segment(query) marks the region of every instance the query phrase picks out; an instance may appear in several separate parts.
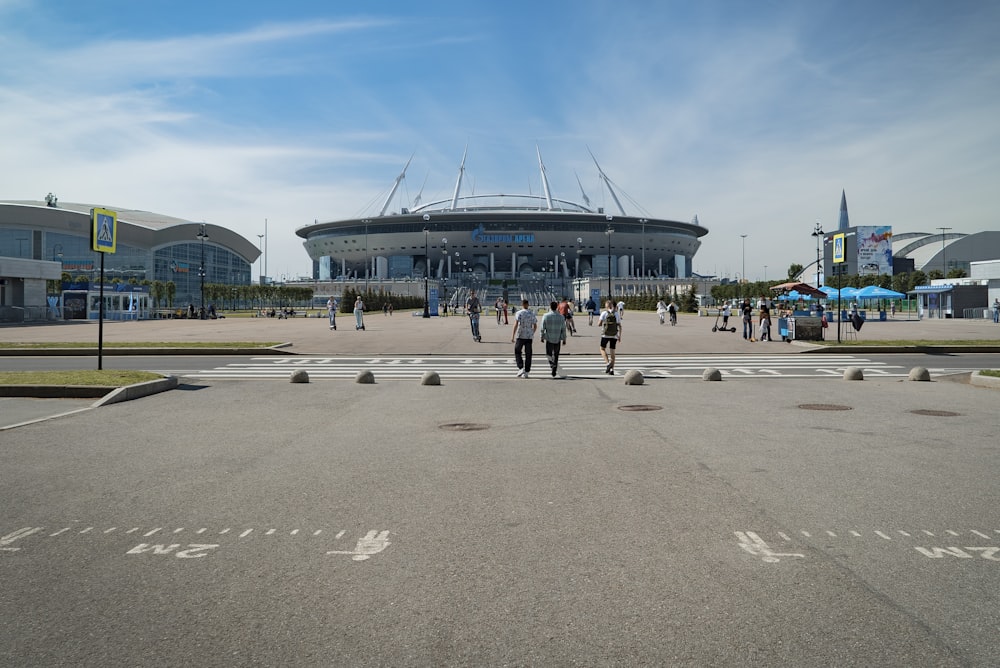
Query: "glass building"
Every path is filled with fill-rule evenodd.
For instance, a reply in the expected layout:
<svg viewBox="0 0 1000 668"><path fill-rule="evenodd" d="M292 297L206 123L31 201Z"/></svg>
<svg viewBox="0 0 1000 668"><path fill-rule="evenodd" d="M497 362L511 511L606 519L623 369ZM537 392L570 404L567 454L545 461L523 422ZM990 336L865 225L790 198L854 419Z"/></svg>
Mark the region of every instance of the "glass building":
<svg viewBox="0 0 1000 668"><path fill-rule="evenodd" d="M87 290L86 285L96 286L100 280L101 254L92 249L90 211L93 205L59 202L51 196L45 201L0 201L0 320L32 320L62 318L61 303L53 305L52 296L61 297L62 290L52 290L53 282L68 290ZM188 221L149 212L109 207L118 213L116 252L104 256L104 284L146 286L145 294L152 282L173 283L173 306L199 305L203 269L205 284L245 285L252 282L252 265L261 253L255 244L230 230L216 225ZM148 317L148 301L144 300L136 317Z"/></svg>

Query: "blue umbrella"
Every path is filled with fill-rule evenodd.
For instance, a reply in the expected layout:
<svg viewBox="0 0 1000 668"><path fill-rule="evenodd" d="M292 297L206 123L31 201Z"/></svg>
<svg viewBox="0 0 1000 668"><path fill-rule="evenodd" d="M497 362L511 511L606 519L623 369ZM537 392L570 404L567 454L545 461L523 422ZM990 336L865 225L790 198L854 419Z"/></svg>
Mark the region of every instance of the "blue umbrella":
<svg viewBox="0 0 1000 668"><path fill-rule="evenodd" d="M836 299L839 293L839 289L829 286L822 286L818 289L825 293L828 299Z"/></svg>
<svg viewBox="0 0 1000 668"><path fill-rule="evenodd" d="M856 297L862 299L897 299L905 297L904 294L877 286L872 285L862 288L857 292Z"/></svg>
<svg viewBox="0 0 1000 668"><path fill-rule="evenodd" d="M841 299L846 299L855 298L858 293L858 289L851 287L844 287L839 290L839 295Z"/></svg>

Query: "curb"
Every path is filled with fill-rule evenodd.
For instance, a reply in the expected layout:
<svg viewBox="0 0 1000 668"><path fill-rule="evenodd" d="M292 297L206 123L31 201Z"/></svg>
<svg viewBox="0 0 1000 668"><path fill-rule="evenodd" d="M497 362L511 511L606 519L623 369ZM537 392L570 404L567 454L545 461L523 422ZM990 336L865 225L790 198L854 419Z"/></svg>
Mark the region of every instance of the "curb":
<svg viewBox="0 0 1000 668"><path fill-rule="evenodd" d="M288 343L283 343L272 347L256 348L128 348L104 348L103 356L147 356L170 355L199 356L203 355L222 356L230 355L235 356L284 355L294 354L284 348L290 348L292 344ZM0 349L0 357L7 356L97 356L99 351L95 348L48 348L26 349Z"/></svg>
<svg viewBox="0 0 1000 668"><path fill-rule="evenodd" d="M971 374L969 381L970 384L975 386L1000 390L1000 377L983 375L981 371L976 371Z"/></svg>
<svg viewBox="0 0 1000 668"><path fill-rule="evenodd" d="M809 344L809 349L802 352L813 353L833 353L840 354L853 353L876 354L901 353L929 353L933 354L952 353L984 353L993 354L1000 353L1000 346L972 346L950 345L888 346L866 345L854 345L850 346L834 345L824 346Z"/></svg>
<svg viewBox="0 0 1000 668"><path fill-rule="evenodd" d="M174 376L167 376L161 379L115 388L92 386L66 385L0 385L0 397L53 398L64 398L97 399L93 406L100 406L139 398L176 388L179 380Z"/></svg>

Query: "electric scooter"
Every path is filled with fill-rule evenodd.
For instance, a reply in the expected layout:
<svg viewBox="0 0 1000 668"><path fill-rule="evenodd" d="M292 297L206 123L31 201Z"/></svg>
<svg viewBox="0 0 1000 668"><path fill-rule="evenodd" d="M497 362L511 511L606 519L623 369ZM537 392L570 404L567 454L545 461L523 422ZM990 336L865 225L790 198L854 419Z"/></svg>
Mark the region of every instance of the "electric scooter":
<svg viewBox="0 0 1000 668"><path fill-rule="evenodd" d="M721 329L718 325L719 319L721 316L721 309L719 309L716 319L715 323L712 328L713 333L718 331L735 333L736 331L735 326L728 328L722 327Z"/></svg>

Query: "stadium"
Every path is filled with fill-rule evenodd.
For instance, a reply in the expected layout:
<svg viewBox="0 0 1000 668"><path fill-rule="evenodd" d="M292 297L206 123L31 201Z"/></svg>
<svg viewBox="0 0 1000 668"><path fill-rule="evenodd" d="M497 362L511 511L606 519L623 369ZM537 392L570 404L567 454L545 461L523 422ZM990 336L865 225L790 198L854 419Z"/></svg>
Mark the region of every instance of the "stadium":
<svg viewBox="0 0 1000 668"><path fill-rule="evenodd" d="M696 217L689 223L627 213L616 188L594 160L601 181L614 208L594 207L580 185L583 204L552 195L544 164L538 155L542 194L463 194L464 156L459 170L452 197L421 204L419 193L412 203L392 207L412 159L406 163L375 215L311 224L296 230L312 260L320 283L327 281L386 281L428 279L452 284L490 286L500 284L525 293L542 281L568 286L573 281L579 291L581 279L690 279L693 258L708 230L699 224Z"/></svg>

